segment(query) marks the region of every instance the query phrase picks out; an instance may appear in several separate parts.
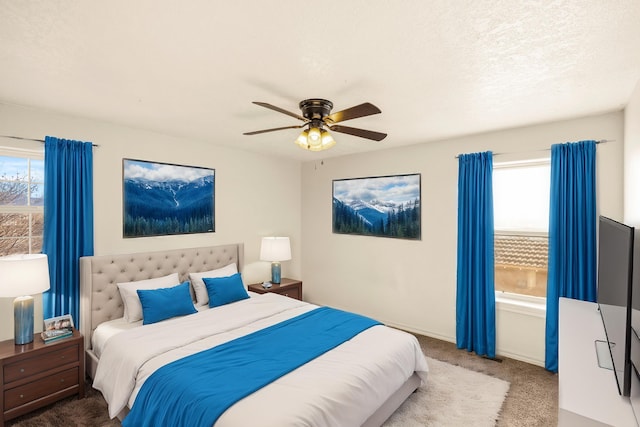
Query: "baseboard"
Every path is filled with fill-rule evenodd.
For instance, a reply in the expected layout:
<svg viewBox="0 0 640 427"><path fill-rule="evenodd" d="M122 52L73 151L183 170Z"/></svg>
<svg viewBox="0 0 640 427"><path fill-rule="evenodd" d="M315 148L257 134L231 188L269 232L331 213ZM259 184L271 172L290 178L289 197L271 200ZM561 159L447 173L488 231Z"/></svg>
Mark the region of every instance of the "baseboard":
<svg viewBox="0 0 640 427"><path fill-rule="evenodd" d="M383 323L389 326L409 332L452 343L456 343L455 337L447 336L416 328L411 326L393 322L387 322L383 321ZM520 354L507 351L498 347L496 350L496 356L509 358L534 365L544 367L544 360L539 360Z"/></svg>
<svg viewBox="0 0 640 427"><path fill-rule="evenodd" d="M542 367L546 366L545 365L544 360L535 359L515 353L508 352L506 351L500 350L499 353L500 356L516 360L534 365ZM497 352L498 354L498 349Z"/></svg>
<svg viewBox="0 0 640 427"><path fill-rule="evenodd" d="M425 336L447 342L454 343L456 342L455 337L447 336L435 333L410 326L394 322L388 322L384 320L380 320L386 325L398 329L417 334Z"/></svg>

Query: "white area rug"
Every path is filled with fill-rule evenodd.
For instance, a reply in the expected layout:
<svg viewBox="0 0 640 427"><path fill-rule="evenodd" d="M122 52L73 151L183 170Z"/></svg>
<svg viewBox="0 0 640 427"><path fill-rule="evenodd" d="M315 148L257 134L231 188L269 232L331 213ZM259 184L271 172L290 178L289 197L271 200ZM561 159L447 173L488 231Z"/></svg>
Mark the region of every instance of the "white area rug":
<svg viewBox="0 0 640 427"><path fill-rule="evenodd" d="M433 359L427 358L429 369L429 376L426 384L413 393L383 426L388 427L413 427L424 426L453 427L464 426L483 427L495 426L499 412L510 386L509 382L480 373Z"/></svg>

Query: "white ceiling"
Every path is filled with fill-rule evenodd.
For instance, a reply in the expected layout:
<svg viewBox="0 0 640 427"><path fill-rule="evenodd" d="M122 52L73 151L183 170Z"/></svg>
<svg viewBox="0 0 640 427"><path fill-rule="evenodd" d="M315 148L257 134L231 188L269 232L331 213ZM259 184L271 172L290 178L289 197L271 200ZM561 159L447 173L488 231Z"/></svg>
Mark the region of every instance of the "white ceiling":
<svg viewBox="0 0 640 427"><path fill-rule="evenodd" d="M366 0L307 2L291 0L178 1L172 0L115 0L105 1L39 0L1 0L0 5L0 102L37 107L202 141L273 154L304 161L437 140L468 134L569 118L623 109L640 77L640 0L519 1L515 0ZM302 123L294 118L254 105L250 101L266 102L299 114L298 101L316 96L334 101L334 112L368 101L382 109L382 114L343 122L349 126L385 132L389 135L382 143L336 133L337 146L327 151L313 154L292 144L300 130L293 129L245 137L243 132Z"/></svg>

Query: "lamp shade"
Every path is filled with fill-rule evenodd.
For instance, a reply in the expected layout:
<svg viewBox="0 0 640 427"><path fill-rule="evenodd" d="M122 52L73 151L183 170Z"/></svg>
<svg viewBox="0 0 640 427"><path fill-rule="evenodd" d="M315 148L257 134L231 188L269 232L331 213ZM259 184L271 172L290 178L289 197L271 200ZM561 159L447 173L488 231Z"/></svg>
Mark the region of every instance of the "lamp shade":
<svg viewBox="0 0 640 427"><path fill-rule="evenodd" d="M298 137L295 141L295 142L299 147L303 148L308 149L308 141L307 143L308 132L307 130L303 130L303 131Z"/></svg>
<svg viewBox="0 0 640 427"><path fill-rule="evenodd" d="M314 147L319 146L320 146L322 142L320 129L316 127L310 127L309 131L307 136L308 144Z"/></svg>
<svg viewBox="0 0 640 427"><path fill-rule="evenodd" d="M47 255L41 254L24 254L22 255L11 255L0 258L0 297L14 297L30 295L42 293L50 288L49 271Z"/></svg>
<svg viewBox="0 0 640 427"><path fill-rule="evenodd" d="M260 258L263 261L277 262L291 260L291 253L289 237L263 237L261 245Z"/></svg>
<svg viewBox="0 0 640 427"><path fill-rule="evenodd" d="M294 142L300 147L312 151L321 151L333 147L336 143L336 142L328 131L320 126L320 128L311 126L308 130L304 130Z"/></svg>

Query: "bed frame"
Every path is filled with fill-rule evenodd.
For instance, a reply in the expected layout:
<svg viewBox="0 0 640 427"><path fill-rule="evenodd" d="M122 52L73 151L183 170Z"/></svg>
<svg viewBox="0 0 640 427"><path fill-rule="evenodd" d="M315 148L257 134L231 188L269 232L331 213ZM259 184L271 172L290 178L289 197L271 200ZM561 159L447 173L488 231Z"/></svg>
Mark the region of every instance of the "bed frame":
<svg viewBox="0 0 640 427"><path fill-rule="evenodd" d="M98 359L91 347L92 333L100 323L122 317L124 313L124 307L116 284L159 277L178 272L181 281L188 281L188 273L207 271L223 267L234 262L241 273L244 260L244 245L240 243L234 244L141 253L80 257L81 316L80 330L85 338L86 374L93 380L97 367ZM380 426L422 382L416 373L381 406L362 426L366 427Z"/></svg>

